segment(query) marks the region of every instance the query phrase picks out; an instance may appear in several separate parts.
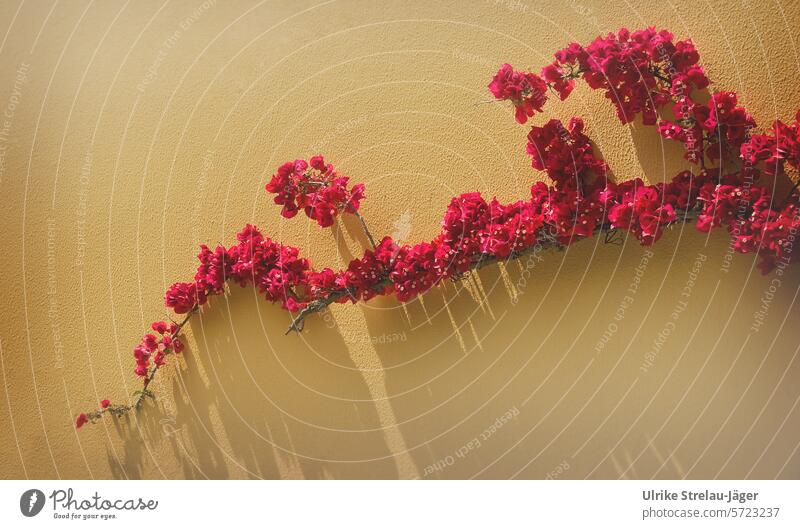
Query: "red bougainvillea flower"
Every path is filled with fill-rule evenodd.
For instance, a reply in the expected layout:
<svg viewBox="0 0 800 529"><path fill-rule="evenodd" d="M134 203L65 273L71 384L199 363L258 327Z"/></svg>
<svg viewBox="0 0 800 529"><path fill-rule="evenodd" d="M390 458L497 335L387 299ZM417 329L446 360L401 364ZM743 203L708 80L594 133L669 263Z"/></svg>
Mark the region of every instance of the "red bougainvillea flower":
<svg viewBox="0 0 800 529"><path fill-rule="evenodd" d="M520 252L536 243L538 230L544 225L544 215L537 211L529 201L520 201L506 205L500 204L495 197L489 205L490 222L479 234L481 252L502 259L509 257L513 252Z"/></svg>
<svg viewBox="0 0 800 529"><path fill-rule="evenodd" d="M675 42L670 32L652 27L632 32L623 27L617 34L610 33L604 37L599 37L585 47L573 42L555 54L556 61L542 69L542 76L549 87L557 92L563 101L573 90L573 78L582 77L591 88L604 90L606 98L613 102L621 123L630 123L640 114L644 124L651 125L657 122L658 109L671 101L685 97L691 103L692 91L707 88L709 81L699 63L699 55L691 40Z"/></svg>
<svg viewBox="0 0 800 529"><path fill-rule="evenodd" d="M110 400L108 399L104 399L100 401L100 407L104 409L109 407L110 403Z"/></svg>
<svg viewBox="0 0 800 529"><path fill-rule="evenodd" d="M76 421L76 428L80 428L88 422L88 417L86 413L81 413L77 416Z"/></svg>
<svg viewBox="0 0 800 529"><path fill-rule="evenodd" d="M618 228L627 230L634 234L643 245L650 245L657 241L662 235L664 226L676 220L677 216L672 205L663 201L658 188L651 186L647 186L639 179L631 180L617 186L615 200L616 204L611 207L608 217L613 228Z"/></svg>
<svg viewBox="0 0 800 529"><path fill-rule="evenodd" d="M541 76L550 87L558 93L561 100L565 100L570 94L575 87L575 83L572 75L565 70L557 61L544 67L541 71Z"/></svg>
<svg viewBox="0 0 800 529"><path fill-rule="evenodd" d="M718 160L724 155L729 154L738 155L742 144L746 140L749 132L755 125L754 121L744 108L737 106L737 95L732 92L720 92L712 95L706 107L696 107L695 112L696 118L706 132L709 145L706 151L707 156L712 160ZM704 121L700 120L707 115Z"/></svg>
<svg viewBox="0 0 800 529"><path fill-rule="evenodd" d="M769 194L763 186L755 186L745 187L741 181L737 183L710 185L704 187L701 191L699 199L703 204L701 213L698 218L697 229L703 232L707 232L713 228L728 225L735 221L745 221L750 213L753 203L763 196Z"/></svg>
<svg viewBox="0 0 800 529"><path fill-rule="evenodd" d="M515 108L515 118L518 123L523 124L537 111L541 111L547 98L546 94L547 84L542 78L535 74L529 72L515 71L511 65L503 64L495 75L488 87L490 91L497 100L510 100Z"/></svg>
<svg viewBox="0 0 800 529"><path fill-rule="evenodd" d="M693 163L698 163L706 156L713 161L730 156L736 156L748 138L750 129L755 128L755 122L743 107L737 107L737 95L732 92L720 92L712 95L707 104L696 103L688 97L681 97L671 110L678 123L662 120L656 128L663 137L684 143L687 151L686 158Z"/></svg>
<svg viewBox="0 0 800 529"><path fill-rule="evenodd" d="M168 324L162 321L152 322L151 327L159 336L149 333L144 335L137 346L134 348L133 355L136 362L135 372L137 376L143 377L147 376L151 363L157 366L165 365L166 355L173 353L180 353L183 349L184 345L180 338L175 336L179 327L174 323Z"/></svg>
<svg viewBox="0 0 800 529"><path fill-rule="evenodd" d="M591 236L598 227L602 225L606 209L601 200L599 188L593 188L587 196L581 196L575 187L547 189L543 184L532 187L533 202L540 204L551 235L555 237L559 244L566 245L573 243L577 239Z"/></svg>
<svg viewBox="0 0 800 529"><path fill-rule="evenodd" d="M779 120L774 122L770 133L754 135L746 142L741 145L741 155L743 159L753 165L764 161L764 172L769 175L782 175L784 171L785 162L796 169L800 169L800 110L795 116L795 123L788 125Z"/></svg>
<svg viewBox="0 0 800 529"><path fill-rule="evenodd" d="M331 226L336 216L343 211L354 213L360 208L360 202L364 197L364 184L356 184L351 189L347 188L349 177L337 175L331 164L326 164L322 156L314 156L309 161L297 160L281 165L266 186L268 192L275 194L274 202L283 206L281 213L285 218L292 218L302 209L309 218L313 219L322 227Z"/></svg>
<svg viewBox="0 0 800 529"><path fill-rule="evenodd" d="M591 88L605 90L605 95L614 105L621 123L628 123L641 113L644 124L656 124L657 108L670 100L669 83L659 82L661 74L658 65L669 60L676 66L689 67L686 52L680 53L672 43L673 37L671 33L649 28L631 33L628 29L621 29L617 35L609 34L605 37L599 37L584 48L574 42L556 54L557 65L580 73Z"/></svg>
<svg viewBox="0 0 800 529"><path fill-rule="evenodd" d="M201 263L197 270L195 278L198 285L205 285L205 291L209 295L222 293L225 280L230 279L241 286L255 284L270 302L280 302L284 308L293 311L303 308L304 304L297 291L305 290L310 271L308 261L300 256L297 248L280 244L263 236L256 226L248 225L237 234L238 244L226 249L219 246L213 253L204 245L198 257ZM184 308L190 299L182 303Z"/></svg>
<svg viewBox="0 0 800 529"><path fill-rule="evenodd" d="M213 252L205 245L201 245L201 249L198 258L201 264L198 268L195 275L195 281L200 285L205 285L207 295L222 293L225 281L230 277L231 271L231 267L236 263L237 259L236 246L230 250L218 245Z"/></svg>
<svg viewBox="0 0 800 529"><path fill-rule="evenodd" d="M595 157L589 138L583 133L584 121L576 117L570 120L568 127L564 127L561 121L555 119L548 121L543 127L533 126L528 135L527 151L532 160L532 165L535 169L545 171L559 188L569 187L582 189L584 185L592 181L592 175L604 180L607 172L607 166L604 161Z"/></svg>
<svg viewBox="0 0 800 529"><path fill-rule="evenodd" d="M445 213L442 225L442 242L454 251L453 257L457 254L468 257L480 250L480 244L479 233L487 223L489 218L489 206L479 193L466 193L452 199ZM468 259L459 259L456 266L460 272L464 272L469 266Z"/></svg>
<svg viewBox="0 0 800 529"><path fill-rule="evenodd" d="M400 251L400 247L393 242L392 238L387 236L377 246L375 250L366 249L362 258L352 260L344 272L336 275L336 283L344 288L347 294L340 302L364 300L368 300L378 295L383 295L392 291L392 285L388 280L388 274L391 269L392 265Z"/></svg>
<svg viewBox="0 0 800 529"><path fill-rule="evenodd" d="M407 301L432 287L439 278L439 274L434 265L437 245L425 242L410 246L401 247L393 264L390 276L395 288L398 301Z"/></svg>
<svg viewBox="0 0 800 529"><path fill-rule="evenodd" d="M207 300L206 287L204 283L195 282L193 283L182 282L173 284L166 292L165 297L166 306L170 308L177 314L183 314L192 310L195 306L205 304Z"/></svg>

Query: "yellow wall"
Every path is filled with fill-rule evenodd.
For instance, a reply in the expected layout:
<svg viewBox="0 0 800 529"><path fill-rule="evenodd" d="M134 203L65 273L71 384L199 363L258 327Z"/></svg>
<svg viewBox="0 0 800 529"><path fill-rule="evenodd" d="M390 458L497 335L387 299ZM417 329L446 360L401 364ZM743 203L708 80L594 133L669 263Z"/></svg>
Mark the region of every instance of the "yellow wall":
<svg viewBox="0 0 800 529"><path fill-rule="evenodd" d="M317 265L342 266L365 242L349 220L332 231L319 229L304 218L283 219L262 188L280 162L323 152L343 172L368 185L362 211L376 234L392 233L408 243L433 237L449 196L474 189L505 200L525 196L535 178L524 151L526 129L515 124L508 106L488 104L486 85L500 62L538 69L569 40L585 42L600 33L654 24L694 39L716 88L737 90L761 126L800 107L799 3L787 1L676 1L225 2L209 0L203 8L199 2L4 2L0 4L0 106L4 112L0 182L4 288L0 331L4 393L0 401L0 478L160 478L547 477L800 477L797 343L799 271L761 278L751 256L736 256L724 272L727 238L675 228L648 254L632 240L623 247L590 241L534 261L485 269L465 283L446 285L403 307L392 298L334 308L329 316L311 318L303 335L283 336L288 316L239 287L212 303L190 327L186 358L154 382L159 402L131 421L107 422L75 432L73 417L105 396L124 397L138 387L130 351L151 321L166 316L162 292L171 282L191 277L199 242L230 243L239 227L251 221L279 240L302 247ZM655 182L683 168L679 146L661 143L651 128L620 126L602 95L582 86L567 103L552 102L544 117L580 115L619 179L641 176ZM686 310L672 317L694 268L698 274ZM663 329L670 332L648 370L640 370ZM749 331L766 292L771 299L759 332ZM639 273L642 282L627 309L624 296Z"/></svg>

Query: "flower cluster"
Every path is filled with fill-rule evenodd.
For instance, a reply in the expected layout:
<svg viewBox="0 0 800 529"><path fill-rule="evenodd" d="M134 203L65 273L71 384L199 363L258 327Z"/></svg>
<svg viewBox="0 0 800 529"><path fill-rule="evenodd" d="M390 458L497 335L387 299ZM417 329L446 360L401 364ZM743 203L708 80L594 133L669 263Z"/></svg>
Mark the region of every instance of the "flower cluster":
<svg viewBox="0 0 800 529"><path fill-rule="evenodd" d="M653 27L632 32L624 28L616 34L611 33L604 37L599 37L586 47L573 43L555 54L555 62L546 69L551 79L558 72L577 72L592 89L601 89L605 91L605 97L612 102L622 123L632 122L636 116L641 114L643 123L652 125L656 123L658 109L678 96L690 94L692 90L704 88L709 84L702 67L698 66L699 56L691 40L675 42L672 33L665 30L656 31Z"/></svg>
<svg viewBox="0 0 800 529"><path fill-rule="evenodd" d="M139 344L134 349L134 356L136 363L136 367L135 372L137 376L144 377L148 375L151 362L156 366L160 367L166 363L166 355L173 353L179 353L183 350L184 346L181 340L176 336L179 326L175 323L168 324L162 321L158 321L151 324L151 328L156 334L148 333L143 336Z"/></svg>
<svg viewBox="0 0 800 529"><path fill-rule="evenodd" d="M663 227L676 220L677 216L673 205L665 201L659 186L647 186L638 178L624 183L616 187L614 195L614 204L610 209L608 217L612 227L627 230L634 234L643 245L651 245L659 239L663 231Z"/></svg>
<svg viewBox="0 0 800 529"><path fill-rule="evenodd" d="M387 236L374 249L365 250L363 257L354 259L349 263L346 269L339 272L335 272L329 268L309 274L309 293L315 300L333 295L337 297L336 301L340 303L366 301L376 296L386 294L391 290L387 278L392 263L400 248Z"/></svg>
<svg viewBox="0 0 800 529"><path fill-rule="evenodd" d="M192 283L186 282L180 282L172 284L165 294L165 304L177 314L185 314L206 303L207 299L206 290L203 283L197 282Z"/></svg>
<svg viewBox="0 0 800 529"><path fill-rule="evenodd" d="M472 191L452 198L445 211L439 233L431 240L403 246L386 236L377 244L367 230L372 246L341 270L314 269L297 248L271 240L250 224L242 228L233 246L200 247L194 281L174 283L165 294L165 306L186 317L181 323L154 322L135 349L136 374L145 379L134 405L114 405L103 399L98 410L77 415L77 428L108 413L118 417L139 406L144 398L153 395L148 386L168 354L181 352L183 345L178 336L187 320L214 296L223 294L228 280L241 286L254 285L267 299L293 314L290 329L300 330L303 318L334 303L356 302L394 293L400 301L408 301L446 279L455 279L486 263L519 257L536 246L560 248L611 229L629 233L645 246L657 242L669 224L696 220L699 231L727 227L735 251L760 255L759 268L765 273L800 259L792 249L800 226L800 198L793 192L779 201L772 194L773 182L762 182L761 174L782 175L786 165L800 169L800 111L791 126L777 121L769 133L750 135L756 124L732 92L713 93L705 104L696 101L693 92L709 85L691 40L675 42L671 33L650 28L633 32L626 30L597 39L585 47L575 43L560 51L540 75L517 71L505 63L488 86L497 100L510 100L516 108L516 120L522 124L545 105L547 88L565 99L573 91L576 79L583 78L592 88L604 89L624 124L641 114L644 124L658 124L657 110L671 100L675 122L661 120L657 131L686 145L688 159L701 165L699 171L682 171L667 183L648 184L637 178L615 183L609 180L607 163L595 154L581 119L573 118L566 127L556 119L530 129L527 148L533 168L545 172L552 183L536 182L530 187L530 196L507 204ZM357 213L361 201L364 189L361 184L348 188L348 178L337 175L321 156L282 164L266 187L287 218L302 210L322 227L330 226L341 212ZM738 159L742 169L728 169Z"/></svg>
<svg viewBox="0 0 800 529"><path fill-rule="evenodd" d="M230 256L236 259L230 268L230 278L242 287L253 283L267 300L273 302L280 302L282 307L291 311L296 310L300 307L299 294L294 290L305 283L310 267L308 260L301 257L298 248L281 244L263 236L255 226L247 225L237 236L239 243L228 250Z"/></svg>
<svg viewBox="0 0 800 529"><path fill-rule="evenodd" d="M574 79L583 78L591 88L604 90L606 98L612 102L622 123L630 123L641 113L644 124L656 125L659 107L682 97L690 97L693 90L707 88L709 81L699 63L699 55L691 40L674 42L673 34L665 30L656 31L653 27L632 32L624 28L617 33L597 38L586 47L574 42L555 54L555 61L541 69L541 76L523 71L515 71L508 63L502 66L489 86L496 100L512 100L516 108L518 121L523 124L534 110L540 111L546 99L546 87L554 90L563 101L574 90Z"/></svg>
<svg viewBox="0 0 800 529"><path fill-rule="evenodd" d="M749 186L728 175L727 182L714 186L709 186L701 191L702 212L698 219L697 228L701 231L708 231L713 227L726 226L732 237L732 247L737 251L743 253L757 253L760 257L759 268L763 274L767 274L779 266L785 266L798 260L798 255L793 252L795 239L800 229L800 212L796 198L787 201L782 207L776 206L769 189L762 185Z"/></svg>
<svg viewBox="0 0 800 529"><path fill-rule="evenodd" d="M575 186L561 187L549 187L540 182L531 187L532 201L537 211L542 211L548 228L547 233L561 245L567 245L580 238L591 236L597 228L601 227L605 221L606 206L601 201L599 185L585 188L580 192Z"/></svg>
<svg viewBox="0 0 800 529"><path fill-rule="evenodd" d="M742 134L752 126L750 118L729 106L729 93L720 93L709 105L697 102L697 91L708 88L709 80L699 62L699 54L691 40L676 41L671 32L650 27L632 32L625 28L597 39L585 46L574 42L555 53L555 60L541 70L541 76L523 71L516 71L509 65L503 65L489 88L498 100L509 99L514 103L520 123L533 114L533 109L540 111L545 101L545 87L555 91L563 101L575 88L575 79L582 78L590 88L603 90L605 96L614 105L618 117L623 124L631 122L640 115L644 125L657 125L662 136L684 142L687 151L686 158L693 162L702 161L701 153L706 147L711 157L715 152L738 148L743 139ZM532 91L520 91L521 79L537 79L546 85ZM659 110L671 102L675 121L659 120ZM522 104L530 97L538 104Z"/></svg>
<svg viewBox="0 0 800 529"><path fill-rule="evenodd" d="M284 308L293 311L303 307L295 290L306 285L310 269L309 261L301 256L298 248L280 244L263 236L256 226L248 225L237 234L238 243L228 248L219 246L212 252L206 245L202 245L198 258L200 264L197 269L194 283L174 283L165 294L166 305L178 314L188 313L204 305L211 296L223 293L225 281L230 280L242 286L254 284L268 301L281 303Z"/></svg>
<svg viewBox="0 0 800 529"><path fill-rule="evenodd" d="M744 160L753 165L763 161L765 173L771 175L783 175L786 162L795 169L800 169L800 110L795 116L795 122L791 125L787 125L779 120L774 123L770 134L754 135L746 142L741 144L741 155Z"/></svg>
<svg viewBox="0 0 800 529"><path fill-rule="evenodd" d="M711 95L709 101L704 104L694 102L688 97L682 98L680 102L673 105L672 112L676 119L676 123L664 120L658 123L657 130L663 137L679 141L686 146L686 159L696 163L707 157L712 161L733 156L737 156L742 146L748 139L749 131L755 126L755 122L743 107L737 106L737 95L732 92L719 92Z"/></svg>
<svg viewBox="0 0 800 529"><path fill-rule="evenodd" d="M592 175L604 181L607 173L607 165L603 160L596 157L589 139L583 132L584 124L582 119L575 117L570 120L568 127L564 127L561 121L554 119L549 121L542 127L533 126L528 135L527 153L532 157L532 166L538 170L545 171L559 188L582 188L584 184L590 183Z"/></svg>
<svg viewBox="0 0 800 529"><path fill-rule="evenodd" d="M523 125L537 111L541 111L546 99L547 83L537 74L527 72L515 71L510 64L503 64L494 77L488 87L497 100L510 100L515 108L515 120Z"/></svg>
<svg viewBox="0 0 800 529"><path fill-rule="evenodd" d="M322 156L314 156L309 161L297 160L281 165L266 186L268 192L275 194L274 202L283 206L281 213L285 218L293 218L301 208L308 217L314 220L322 227L327 227L332 225L336 216L343 211L354 213L360 208L360 202L364 197L364 184L357 184L348 189L348 177L338 175L331 164L327 164Z"/></svg>

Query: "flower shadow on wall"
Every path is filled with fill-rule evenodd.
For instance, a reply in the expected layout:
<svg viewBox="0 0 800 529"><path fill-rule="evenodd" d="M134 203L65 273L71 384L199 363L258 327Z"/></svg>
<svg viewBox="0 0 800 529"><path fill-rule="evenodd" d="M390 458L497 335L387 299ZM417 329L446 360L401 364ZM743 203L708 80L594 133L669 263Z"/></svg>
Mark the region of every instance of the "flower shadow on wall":
<svg viewBox="0 0 800 529"><path fill-rule="evenodd" d="M200 393L196 404L190 403L184 392L186 388L183 372L201 367L195 356L198 351L190 344L186 344L184 362L174 364L176 375L173 379L157 384L161 398L145 401L141 408L144 413L137 413L135 418L129 415L115 423L116 433L123 441L121 446L107 448L107 461L114 479L141 479L172 478L176 472L175 468L163 468L161 454L165 451L171 451L174 461L180 462L180 476L191 479L216 476L223 478L227 476L226 464L217 442L207 443L202 442L203 436L209 433L204 427L208 422L211 406ZM184 435L190 432L198 437L203 450L189 452L194 442ZM168 402L163 397L171 392L172 400Z"/></svg>
<svg viewBox="0 0 800 529"><path fill-rule="evenodd" d="M264 304L252 289L233 288L228 296L216 300L191 325L192 335L179 377L162 377L162 396L170 385L175 406L157 401L160 413L138 413L137 428L124 429L124 450L107 454L116 478L160 475L148 451L170 450L182 467L161 469L168 477L205 478L397 478L397 466L368 376L359 370L353 356L373 351L379 362L389 406L419 478L512 477L541 478L567 459L573 477L617 478L631 460L638 474L670 478L684 477L672 463L664 468L648 437L671 418L678 432L687 431L698 416L697 407L674 407L681 397L711 405L693 444L672 457L684 471L694 466L694 477L714 475L716 459L698 457L743 393L737 377L753 377L766 350L786 363L790 344L771 346L772 333L760 334L739 358L736 349L713 344L724 330L728 311L738 303L736 321L746 320L771 280L755 273L745 285L738 279L724 280L711 304L704 288L693 299L650 372L641 374L642 355L679 300L693 264L680 256L702 250L709 266L700 272L700 282L714 278L727 247L725 238L712 238L708 247L703 233L679 228L666 231L664 244L649 250L628 239L621 247L597 240L561 252L549 250L536 259L481 269L469 281L449 283L403 305L390 296L341 310L363 314L364 332L353 336L330 319L310 318L302 335L282 335L287 315L274 305ZM644 268L646 276L608 345L598 352L595 347L616 312L647 252L652 252ZM774 310L800 317L790 298L800 285L800 272L790 267L773 302ZM481 444L442 468L438 462L457 452L477 436ZM731 278L745 278L753 259L735 260ZM722 439L744 438L749 421L739 422ZM520 412L500 429L486 430L511 409ZM774 428L750 433L763 448ZM737 329L726 330L731 341L742 340ZM798 340L797 332L784 332L780 340ZM536 286L525 281L526 269L537 277ZM662 439L655 440L666 454L672 446ZM732 378L722 381L730 366L737 366ZM782 373L761 370L770 381ZM763 451L744 453L751 461ZM617 266L585 266L596 261ZM692 334L702 324L701 336Z"/></svg>
<svg viewBox="0 0 800 529"><path fill-rule="evenodd" d="M341 334L321 319L310 321L301 339L283 334L287 313L262 301L254 290L235 288L223 299L216 300L191 325L193 339L184 360L186 376L162 379L162 384L172 387L173 408L156 400L160 413L137 413L138 428L128 428L120 434L127 440L119 463L110 449L108 456L117 477L159 476L147 451L168 448L182 465L179 476L189 478L364 478L372 476L398 477L363 376L354 365ZM175 469L164 469L171 478Z"/></svg>
<svg viewBox="0 0 800 529"><path fill-rule="evenodd" d="M385 372L386 387L402 435L423 478L542 478L567 460L573 478L617 479L626 470L640 477L677 478L710 478L720 471L720 460L734 454L745 463L725 468L721 477L741 479L749 466L762 456L764 477L772 477L770 463L778 469L794 446L788 430L783 432L788 448L768 444L778 428L752 429L758 407L765 403L775 381L786 375L800 334L793 329L779 329L784 314L790 322L800 316L794 296L800 287L800 271L789 267L772 302L775 329L750 336L746 326L771 281L755 271L755 258L736 260L728 276L719 277L719 266L728 250L725 239L707 238L693 230L676 228L665 233L663 245L647 250L629 239L622 247L597 242L547 254L534 264L536 284L526 283L525 260L479 270L471 281L449 284L402 305L391 297L378 298L363 308L369 334ZM764 415L779 424L791 408L795 395L771 401ZM650 364L646 359L657 336L671 322L676 324ZM492 426L511 409L520 413L499 429ZM696 282L688 299L682 293L699 263ZM628 290L641 269L645 276L633 295ZM731 439L748 441L737 452ZM677 306L682 308L677 320L672 319ZM701 453L710 446L714 457ZM669 465L663 462L674 448ZM479 448L469 442L478 437Z"/></svg>

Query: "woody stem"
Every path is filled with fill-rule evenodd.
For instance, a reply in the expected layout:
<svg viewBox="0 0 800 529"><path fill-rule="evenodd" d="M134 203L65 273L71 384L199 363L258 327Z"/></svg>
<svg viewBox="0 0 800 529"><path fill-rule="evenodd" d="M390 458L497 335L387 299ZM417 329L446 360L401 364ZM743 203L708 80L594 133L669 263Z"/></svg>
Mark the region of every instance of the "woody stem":
<svg viewBox="0 0 800 529"><path fill-rule="evenodd" d="M358 211L354 211L355 216L358 218L367 237L372 246L373 249L376 249L377 247L376 243L372 235L369 230L365 221L362 215Z"/></svg>

